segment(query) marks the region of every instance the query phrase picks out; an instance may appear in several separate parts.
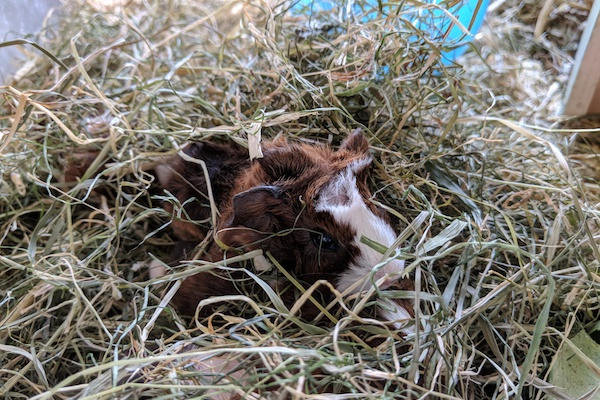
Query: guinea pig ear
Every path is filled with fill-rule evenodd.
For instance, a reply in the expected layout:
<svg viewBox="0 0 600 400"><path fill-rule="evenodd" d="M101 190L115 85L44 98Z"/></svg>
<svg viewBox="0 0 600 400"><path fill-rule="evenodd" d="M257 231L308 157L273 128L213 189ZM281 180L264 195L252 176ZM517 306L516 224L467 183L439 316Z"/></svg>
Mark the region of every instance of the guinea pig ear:
<svg viewBox="0 0 600 400"><path fill-rule="evenodd" d="M276 210L281 207L284 201L284 192L279 186L261 185L237 194L233 198L233 213L231 226L244 226L263 231L267 231L272 228L277 214Z"/></svg>
<svg viewBox="0 0 600 400"><path fill-rule="evenodd" d="M367 156L361 158L349 164L347 168L349 168L357 177L367 171L370 166L371 165L373 160L371 156L367 154Z"/></svg>
<svg viewBox="0 0 600 400"><path fill-rule="evenodd" d="M359 155L358 159L350 163L347 168L354 174L359 182L366 182L366 172L371 164L373 159L368 152L369 148L369 144L367 140L360 129L354 129L344 141L341 146L340 150L345 150Z"/></svg>
<svg viewBox="0 0 600 400"><path fill-rule="evenodd" d="M340 150L344 150L360 154L364 154L368 152L369 144L367 140L363 134L360 128L352 131L344 141L341 145Z"/></svg>

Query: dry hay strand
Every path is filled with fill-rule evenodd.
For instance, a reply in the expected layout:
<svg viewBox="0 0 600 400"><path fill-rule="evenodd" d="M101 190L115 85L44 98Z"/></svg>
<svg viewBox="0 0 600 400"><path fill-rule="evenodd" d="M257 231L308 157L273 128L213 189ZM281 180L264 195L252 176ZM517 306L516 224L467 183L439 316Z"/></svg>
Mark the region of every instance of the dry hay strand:
<svg viewBox="0 0 600 400"><path fill-rule="evenodd" d="M64 17L46 28L53 33L42 45L67 68L41 55L11 85L0 88L1 175L0 190L0 394L6 398L177 398L198 396L208 398L312 398L335 393L338 398L481 398L512 397L539 398L548 393L561 394L545 382L556 351L569 335L599 319L599 189L597 181L582 179L566 156L568 141L555 130L552 111L569 65L574 34L566 52L550 40L525 47L535 33L535 22L520 19L534 2L501 1L475 49L462 60L466 67L441 65L439 52L448 45L414 28L415 10L430 7L418 1L389 4L380 9L358 0L356 16L341 12L315 13L311 19L286 12L291 3L170 1L147 0L102 10L93 2L65 2ZM306 288L291 310L249 265L247 277L262 286L261 292L209 300L220 305L212 316L184 322L168 304L181 280L199 271L230 268L224 263L203 263L199 245L198 256L172 267L164 265L173 242L168 227L171 217L160 206L174 198L157 190L148 168L187 141L228 136L241 143L258 123L264 138L283 134L297 140L338 143L351 130L360 126L367 134L376 160L371 180L375 201L392 213L402 242L397 256L406 260L407 276L415 282L415 290L370 291L359 298L340 299L315 321L304 321L293 314L315 288ZM403 338L389 322L379 321L372 311L387 298L412 299L417 316L416 333ZM74 186L64 182L63 169L67 159L83 159L96 153L93 163ZM517 45L500 49L492 36L505 31ZM166 277L150 279L148 265L169 269ZM577 15L588 3L565 2L568 15ZM515 68L522 56L531 68ZM237 256L243 263L257 254ZM561 29L548 20L540 26ZM376 13L365 22L360 14Z"/></svg>
<svg viewBox="0 0 600 400"><path fill-rule="evenodd" d="M583 179L583 180L593 184L600 179L600 115L590 115L581 117L570 118L560 122L560 128L561 134L566 135L569 139L570 144L568 156L573 162L573 167Z"/></svg>

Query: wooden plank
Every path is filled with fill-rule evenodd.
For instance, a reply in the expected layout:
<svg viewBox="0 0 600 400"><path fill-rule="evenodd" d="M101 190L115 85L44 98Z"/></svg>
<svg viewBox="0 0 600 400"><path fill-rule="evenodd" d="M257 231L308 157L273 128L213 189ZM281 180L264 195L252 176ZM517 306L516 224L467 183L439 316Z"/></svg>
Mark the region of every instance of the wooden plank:
<svg viewBox="0 0 600 400"><path fill-rule="evenodd" d="M596 88L595 94L594 95L590 104L590 108L588 110L588 114L600 114L600 83L599 83ZM600 64L598 67L599 71L600 69Z"/></svg>
<svg viewBox="0 0 600 400"><path fill-rule="evenodd" d="M579 44L574 64L567 87L566 100L563 112L566 115L582 115L596 113L600 113L600 1L595 0L587 20L585 29Z"/></svg>

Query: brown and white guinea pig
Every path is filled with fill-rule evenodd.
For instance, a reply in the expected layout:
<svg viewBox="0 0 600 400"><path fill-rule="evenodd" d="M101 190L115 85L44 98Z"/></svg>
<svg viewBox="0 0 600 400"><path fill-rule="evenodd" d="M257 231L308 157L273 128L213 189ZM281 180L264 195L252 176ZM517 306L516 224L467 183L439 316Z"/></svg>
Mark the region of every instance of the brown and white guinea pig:
<svg viewBox="0 0 600 400"><path fill-rule="evenodd" d="M363 236L385 246L391 246L397 237L385 213L370 202L371 195L367 183L367 175L372 159L368 152L368 142L360 131L353 131L337 150L324 146L289 142L283 138L262 144L263 157L251 162L248 158L248 151L235 143L221 144L211 142L191 143L182 150L188 157L175 156L156 168L156 174L163 188L176 197L183 206L183 212L176 213L169 202L164 207L173 214L172 228L175 235L182 243L199 243L208 232L211 212L208 197L207 183L203 167L192 159L205 161L213 196L220 214L216 222L215 237L227 247L248 251L258 249L269 251L280 264L300 280L309 284L325 278L341 292L355 293L366 288L371 284L368 276L372 269L382 261L382 254L360 241ZM182 313L193 314L199 301L211 296L237 293L234 283L226 279L215 279L214 275L207 272L186 278L172 301ZM403 260L392 260L377 271L374 282L385 276L383 288L395 283L404 267ZM223 247L215 243L209 246L205 258L212 262L224 259ZM397 320L409 319L412 311L409 305L388 313L385 318Z"/></svg>

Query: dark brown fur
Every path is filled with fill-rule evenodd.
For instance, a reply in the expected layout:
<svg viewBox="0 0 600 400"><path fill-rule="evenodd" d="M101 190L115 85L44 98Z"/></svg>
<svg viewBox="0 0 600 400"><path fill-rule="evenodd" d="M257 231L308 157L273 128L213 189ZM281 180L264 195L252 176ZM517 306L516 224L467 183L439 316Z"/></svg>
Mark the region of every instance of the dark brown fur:
<svg viewBox="0 0 600 400"><path fill-rule="evenodd" d="M72 183L77 182L77 179L81 178L85 173L99 154L99 151L77 151L70 154L66 157L66 161L64 171L64 181L67 183Z"/></svg>

